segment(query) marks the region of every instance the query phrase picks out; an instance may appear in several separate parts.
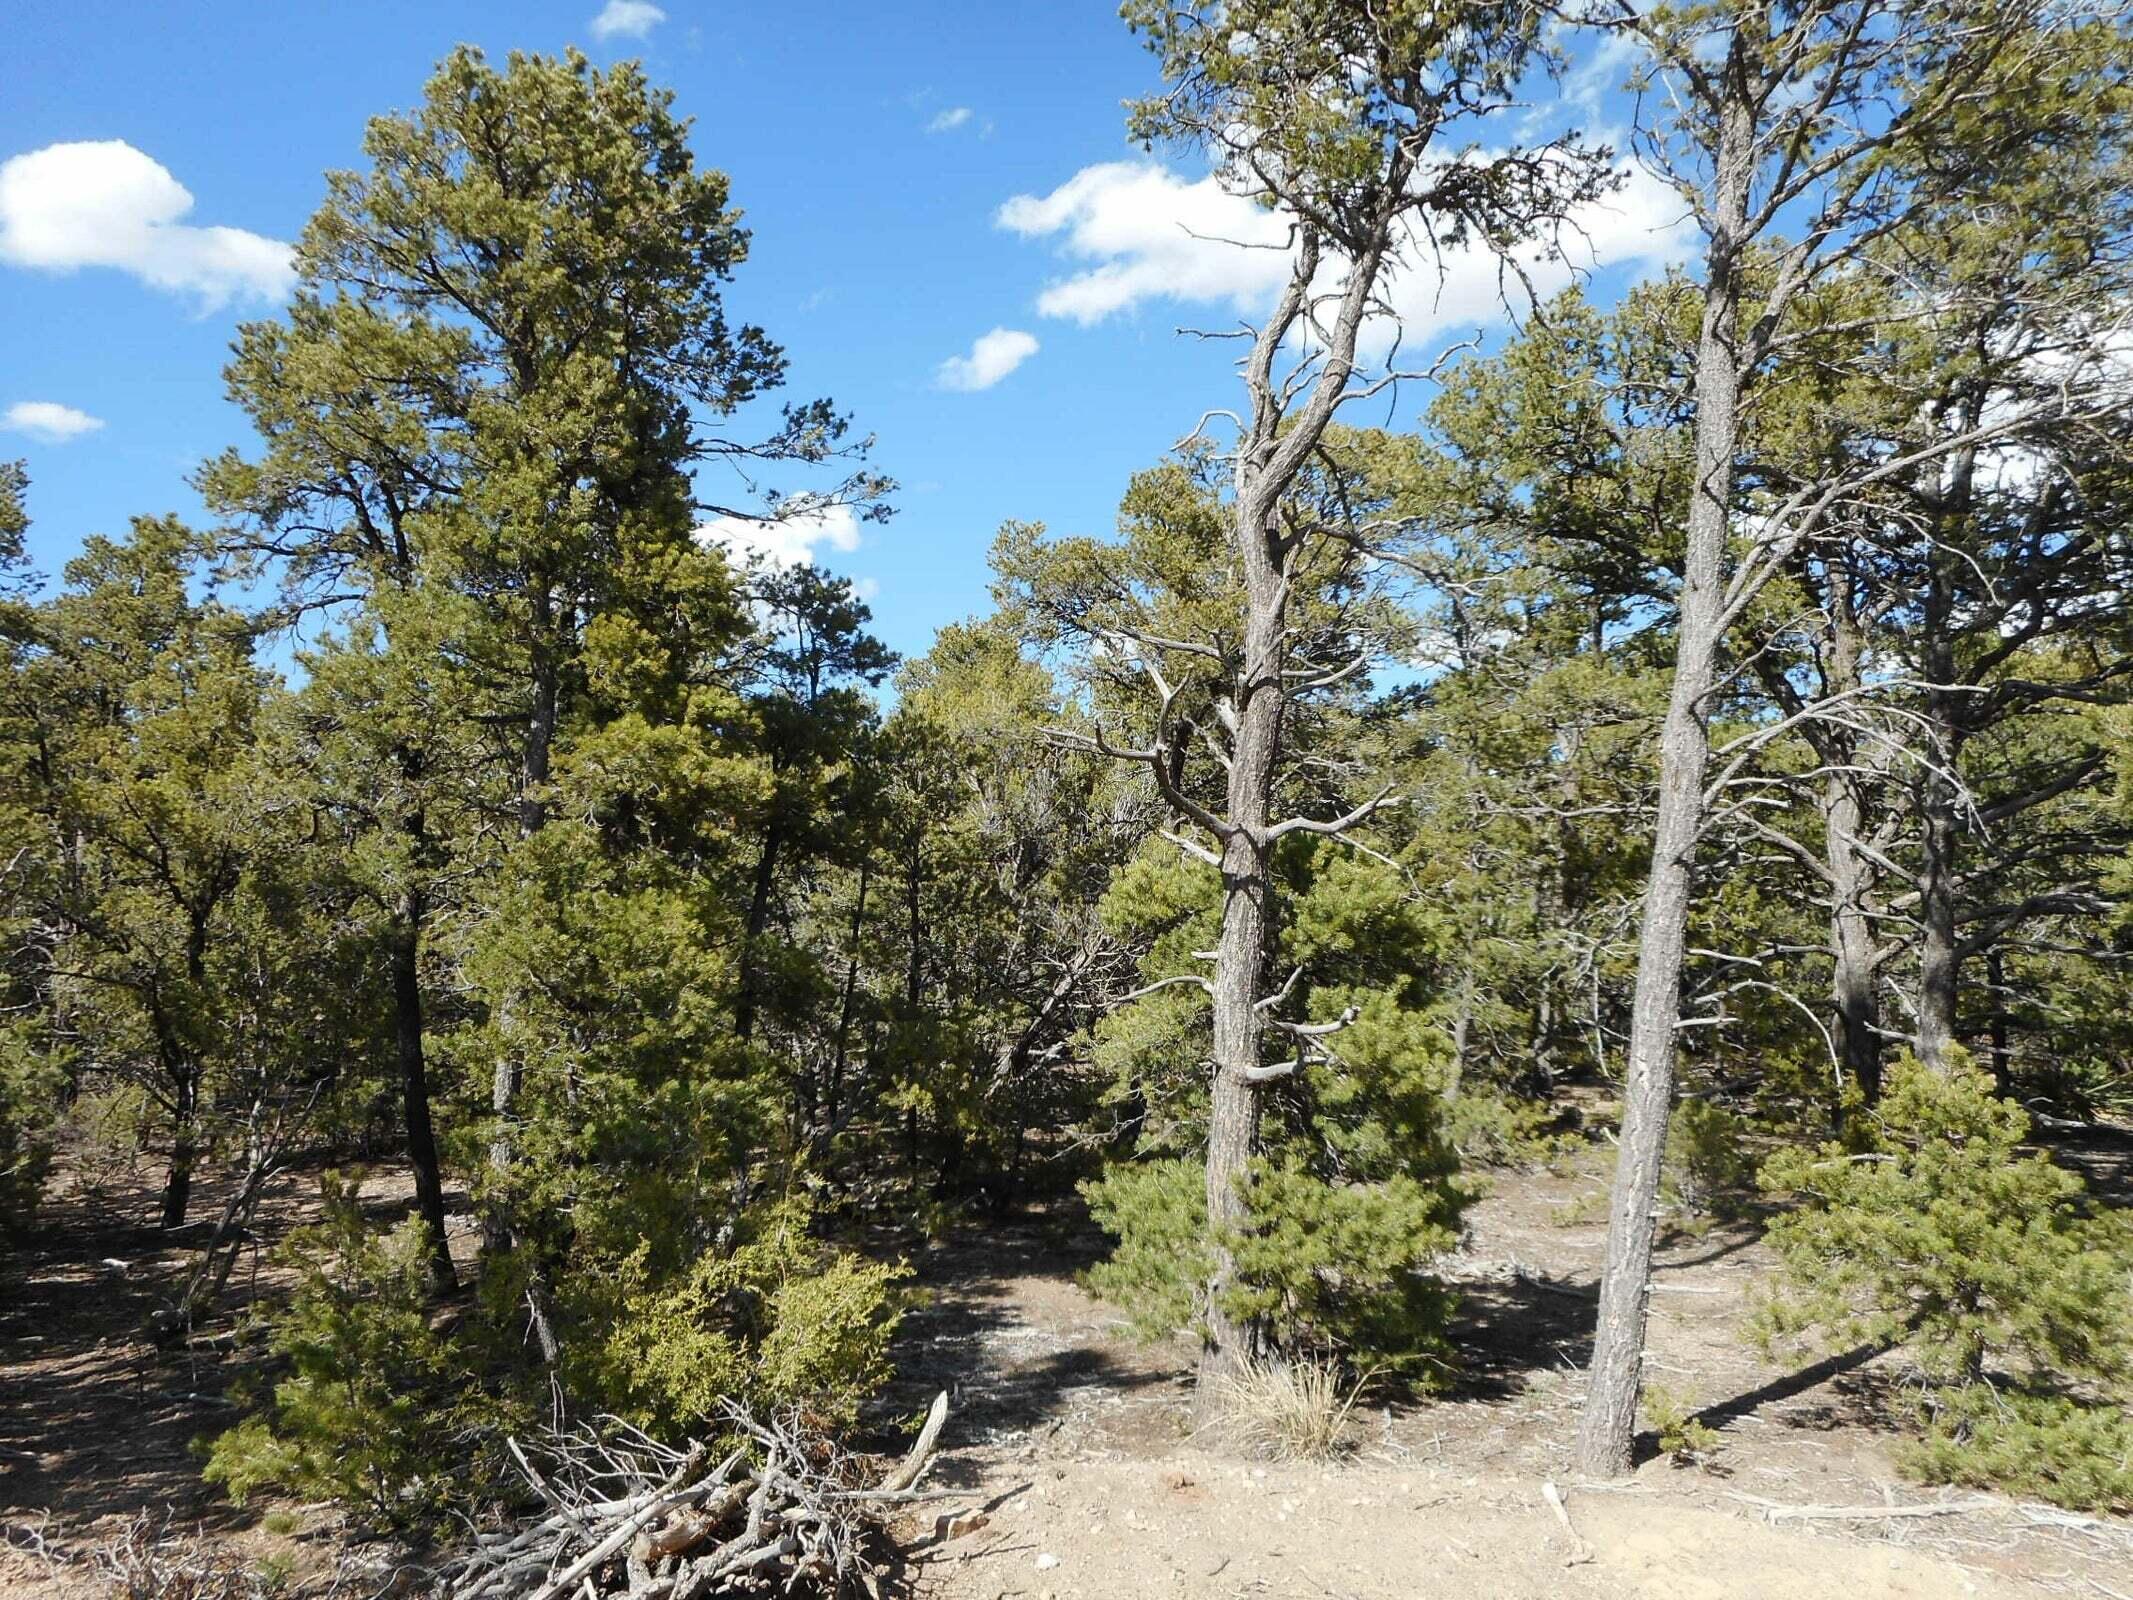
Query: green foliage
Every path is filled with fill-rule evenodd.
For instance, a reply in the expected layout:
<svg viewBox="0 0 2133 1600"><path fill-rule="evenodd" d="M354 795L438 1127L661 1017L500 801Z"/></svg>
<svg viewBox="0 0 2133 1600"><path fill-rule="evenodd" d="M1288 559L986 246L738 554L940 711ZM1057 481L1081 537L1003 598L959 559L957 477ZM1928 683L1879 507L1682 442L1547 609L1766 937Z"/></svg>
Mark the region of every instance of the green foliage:
<svg viewBox="0 0 2133 1600"><path fill-rule="evenodd" d="M1784 1264L1789 1293L1769 1306L1769 1326L1779 1335L1814 1326L1838 1341L1904 1343L1934 1383L1980 1382L1989 1370L2108 1381L2125 1377L2133 1360L2133 1304L2126 1279L2128 1239L2123 1217L2093 1210L2081 1178L2041 1154L2019 1155L2030 1121L2021 1108L1994 1096L1989 1078L1963 1065L1938 1073L1905 1057L1891 1073L1888 1092L1858 1142L1782 1152L1763 1167L1764 1190L1793 1196L1797 1207L1773 1223L1768 1239Z"/></svg>
<svg viewBox="0 0 2133 1600"><path fill-rule="evenodd" d="M1780 1153L1762 1171L1764 1189L1797 1201L1768 1233L1784 1267L1784 1285L1759 1311L1764 1336L1777 1339L1816 1329L1829 1341L1903 1344L1919 1369L1931 1427L1918 1459L1937 1475L2005 1470L2012 1480L2054 1494L2055 1462L2068 1467L2090 1446L2108 1452L2069 1478L2068 1494L2095 1497L2115 1475L2123 1493L2127 1428L2117 1404L2133 1371L2133 1237L2123 1214L2095 1209L2080 1178L2040 1154L2020 1155L2030 1120L1962 1059L1938 1073L1904 1057L1892 1072L1886 1097L1854 1143ZM1958 1467L1959 1444L1981 1441L1969 1467Z"/></svg>
<svg viewBox="0 0 2133 1600"><path fill-rule="evenodd" d="M429 1304L428 1247L421 1223L411 1219L382 1236L364 1221L353 1185L329 1173L324 1179L325 1220L287 1240L281 1255L300 1275L292 1299L269 1323L268 1349L286 1372L274 1381L262 1409L213 1441L205 1473L240 1503L263 1487L344 1501L380 1525L421 1526L443 1515L448 1504L465 1496L481 1465L465 1449L470 1423L482 1418L481 1389L447 1337L433 1329Z"/></svg>
<svg viewBox="0 0 2133 1600"><path fill-rule="evenodd" d="M1650 1385L1643 1390L1642 1399L1646 1417L1656 1434L1659 1451L1677 1464L1702 1464L1715 1455L1722 1444L1720 1435L1697 1417L1694 1407L1665 1386Z"/></svg>
<svg viewBox="0 0 2133 1600"><path fill-rule="evenodd" d="M800 1407L818 1427L847 1425L888 1376L886 1349L902 1313L896 1286L909 1272L828 1247L809 1233L809 1208L792 1197L763 1205L728 1249L712 1251L671 1282L656 1284L647 1269L648 1247L641 1246L618 1265L598 1296L601 1313L586 1319L606 1334L589 1346L580 1383L649 1428L682 1434L718 1425L722 1400L740 1397L754 1404Z"/></svg>
<svg viewBox="0 0 2133 1600"><path fill-rule="evenodd" d="M2011 1392L1986 1384L1935 1391L1924 1405L1925 1436L1903 1448L1900 1460L1921 1481L1994 1489L2085 1511L2133 1511L2133 1418L2123 1406L2089 1404L2065 1395Z"/></svg>
<svg viewBox="0 0 2133 1600"><path fill-rule="evenodd" d="M66 1077L65 1062L46 1047L37 1030L18 1022L0 1028L0 1237L22 1234L32 1225L50 1159Z"/></svg>
<svg viewBox="0 0 2133 1600"><path fill-rule="evenodd" d="M1108 1258L1087 1273L1089 1288L1125 1311L1132 1327L1143 1338L1154 1340L1192 1325L1213 1264L1207 1238L1204 1165L1185 1158L1116 1165L1083 1187L1095 1221L1117 1241Z"/></svg>
<svg viewBox="0 0 2133 1600"><path fill-rule="evenodd" d="M1698 1098L1686 1100L1676 1107L1669 1126L1663 1187L1671 1199L1691 1215L1724 1215L1736 1209L1745 1194L1753 1191L1758 1167L1747 1141L1749 1126L1745 1120L1714 1101Z"/></svg>
<svg viewBox="0 0 2133 1600"><path fill-rule="evenodd" d="M1251 1229L1226 1240L1237 1260L1229 1307L1240 1318L1264 1318L1289 1354L1329 1354L1354 1364L1396 1370L1424 1382L1442 1370L1446 1353L1441 1336L1450 1298L1426 1275L1430 1262L1456 1242L1446 1190L1405 1175L1370 1184L1332 1184L1299 1164L1260 1162L1250 1178ZM1155 1338L1196 1324L1210 1270L1203 1167L1197 1161L1167 1160L1117 1166L1085 1187L1094 1218L1119 1241L1108 1259L1087 1274L1091 1290L1120 1305L1142 1337Z"/></svg>
<svg viewBox="0 0 2133 1600"><path fill-rule="evenodd" d="M1577 1133L1561 1131L1559 1114L1545 1102L1523 1099L1484 1090L1453 1097L1446 1101L1444 1136L1464 1164L1525 1169L1547 1166L1585 1143Z"/></svg>

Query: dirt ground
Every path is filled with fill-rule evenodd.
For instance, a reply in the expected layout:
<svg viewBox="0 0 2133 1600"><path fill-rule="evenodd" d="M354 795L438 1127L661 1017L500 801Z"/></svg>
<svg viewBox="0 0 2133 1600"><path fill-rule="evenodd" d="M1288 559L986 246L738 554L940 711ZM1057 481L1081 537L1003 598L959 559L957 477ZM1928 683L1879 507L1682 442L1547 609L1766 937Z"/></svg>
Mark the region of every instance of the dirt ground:
<svg viewBox="0 0 2133 1600"><path fill-rule="evenodd" d="M908 1325L904 1403L916 1406L932 1382L952 1389L956 1442L932 1480L952 1492L913 1523L912 1588L938 1600L1148 1596L1438 1600L1653 1596L1673 1600L1848 1600L2061 1594L2133 1600L2133 1522L1906 1484L1896 1471L1881 1408L1895 1363L1862 1352L1793 1367L1764 1363L1742 1337L1751 1288L1774 1264L1746 1224L1663 1241L1648 1350L1652 1377L1719 1431L1722 1447L1703 1468L1651 1459L1621 1485L1580 1485L1570 1463L1604 1233L1605 1157L1597 1150L1565 1172L1496 1176L1449 1271L1462 1287L1461 1373L1444 1397L1408 1407L1363 1406L1353 1426L1354 1457L1331 1468L1251 1463L1202 1446L1188 1434L1189 1347L1134 1343L1114 1311L1076 1287L1071 1272L1101 1244L1088 1230L1033 1223L942 1246L918 1262L936 1299ZM2108 1181L2122 1179L2120 1148L2108 1144L2065 1152ZM938 1521L974 1510L986 1525L941 1542ZM1982 1501L1991 1508L1892 1517L1887 1510ZM1568 1529L1544 1496L1549 1482L1563 1495ZM1853 1511L1847 1518L1797 1516L1804 1509Z"/></svg>
<svg viewBox="0 0 2133 1600"><path fill-rule="evenodd" d="M906 1320L890 1411L911 1414L942 1386L954 1396L946 1450L928 1481L941 1495L912 1513L899 1592L932 1600L1149 1596L1234 1597L1666 1597L1670 1600L1845 1600L2054 1594L2133 1600L2133 1523L1993 1500L1987 1508L1889 1516L1889 1510L1974 1504L1981 1496L1907 1485L1894 1470L1881 1402L1896 1376L1888 1359L1857 1353L1809 1365L1767 1365L1740 1337L1751 1289L1772 1264L1748 1225L1666 1238L1652 1316L1651 1376L1718 1430L1723 1445L1703 1468L1650 1459L1630 1481L1604 1487L1577 1483L1568 1466L1604 1226L1604 1153L1595 1151L1563 1172L1495 1176L1448 1271L1462 1290L1459 1377L1441 1398L1393 1406L1368 1396L1353 1420L1353 1456L1329 1468L1253 1463L1188 1434L1189 1349L1182 1341L1145 1346L1075 1281L1102 1243L1077 1213L1034 1213L970 1228L911 1255L929 1299ZM140 1333L193 1243L154 1232L146 1192L120 1204L62 1186L38 1235L7 1264L0 1286L0 1595L72 1600L101 1593L83 1558L142 1510L291 1574L290 1591L321 1590L340 1532L323 1507L230 1506L200 1482L193 1444L237 1415L225 1396L243 1373L223 1340L159 1352ZM316 1180L292 1173L266 1209L259 1256L238 1269L239 1296L277 1291L266 1246L309 1211ZM381 1217L405 1211L406 1182L387 1172L363 1190ZM2121 1147L2102 1144L2068 1152L2104 1178L2123 1181Z"/></svg>

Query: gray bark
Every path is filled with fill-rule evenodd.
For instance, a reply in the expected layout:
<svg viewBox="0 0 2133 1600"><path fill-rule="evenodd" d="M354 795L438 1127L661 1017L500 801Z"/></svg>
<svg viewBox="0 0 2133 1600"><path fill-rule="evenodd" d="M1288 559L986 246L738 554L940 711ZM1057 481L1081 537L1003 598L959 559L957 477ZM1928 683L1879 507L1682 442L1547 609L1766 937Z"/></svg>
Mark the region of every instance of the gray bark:
<svg viewBox="0 0 2133 1600"><path fill-rule="evenodd" d="M1705 788L1710 749L1707 705L1723 633L1725 556L1738 453L1742 359L1738 344L1741 259L1753 158L1754 116L1744 96L1735 95L1723 107L1716 159L1704 307L1696 359L1695 477L1688 517L1673 684L1661 732L1653 851L1642 914L1618 1163L1613 1189L1595 1342L1578 1448L1581 1469L1602 1478L1629 1470L1639 1396L1659 1184L1673 1091L1683 966L1696 851L1706 824Z"/></svg>
<svg viewBox="0 0 2133 1600"><path fill-rule="evenodd" d="M1879 1099L1882 1078L1878 980L1879 951L1876 947L1873 898L1879 873L1861 842L1865 809L1858 738L1848 730L1825 724L1816 739L1819 757L1829 770L1822 785L1825 855L1831 901L1832 1011L1842 1085L1855 1086L1868 1105ZM1829 632L1825 690L1830 697L1853 696L1861 686L1862 630L1851 581L1841 562L1835 563L1828 596Z"/></svg>
<svg viewBox="0 0 2133 1600"><path fill-rule="evenodd" d="M1975 473L1975 450L1963 449L1951 459L1943 491L1933 496L1935 541L1929 553L1922 621L1927 765L1920 777L1920 964L1917 1009L1916 1053L1921 1065L1940 1070L1956 1042L1962 954L1959 930L1959 853L1962 833L1960 775L1967 709L1957 684L1956 554L1951 548L1952 521L1966 515Z"/></svg>
<svg viewBox="0 0 2133 1600"><path fill-rule="evenodd" d="M1248 606L1227 797L1228 836L1222 852L1223 917L1213 984L1213 1074L1205 1178L1212 1265L1197 1396L1203 1409L1211 1404L1222 1378L1266 1354L1266 1329L1234 1318L1224 1303L1234 1281L1235 1261L1226 1241L1251 1223L1245 1181L1257 1147L1260 1121L1261 999L1274 911L1266 834L1282 729L1286 580L1271 558L1265 513L1255 499L1238 506L1237 540L1245 574Z"/></svg>

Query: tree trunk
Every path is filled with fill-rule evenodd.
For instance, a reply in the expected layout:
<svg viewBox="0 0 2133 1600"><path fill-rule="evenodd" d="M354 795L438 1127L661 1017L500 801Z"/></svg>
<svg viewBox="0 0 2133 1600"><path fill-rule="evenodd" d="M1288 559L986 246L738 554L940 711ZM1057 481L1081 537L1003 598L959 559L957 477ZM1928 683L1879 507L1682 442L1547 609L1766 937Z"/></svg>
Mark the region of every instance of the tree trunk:
<svg viewBox="0 0 2133 1600"><path fill-rule="evenodd" d="M1854 1085L1866 1105L1877 1103L1883 1086L1876 951L1867 900L1874 876L1858 845L1859 807L1854 787L1840 776L1832 779L1825 805L1828 864L1833 875L1831 933L1833 966L1832 1001L1841 1072L1840 1103L1845 1085Z"/></svg>
<svg viewBox="0 0 2133 1600"><path fill-rule="evenodd" d="M842 986L826 1100L826 1123L834 1130L840 1114L842 1090L847 1068L850 1029L861 962L861 946L870 876L871 851L862 856L849 938L847 968Z"/></svg>
<svg viewBox="0 0 2133 1600"><path fill-rule="evenodd" d="M1275 560L1271 505L1240 495L1235 532L1246 583L1247 605L1225 820L1230 828L1222 850L1223 917L1212 984L1213 1067L1205 1177L1211 1270L1195 1405L1204 1420L1220 1402L1221 1380L1268 1353L1264 1323L1233 1317L1226 1303L1236 1272L1230 1241L1251 1225L1246 1185L1259 1134L1263 977L1273 922L1267 832L1283 719L1287 583Z"/></svg>
<svg viewBox="0 0 2133 1600"><path fill-rule="evenodd" d="M173 1141L171 1158L161 1200L160 1227L167 1231L181 1228L186 1221L196 1160L195 1137L199 1076L197 1068L188 1064L175 1067L170 1073L173 1096Z"/></svg>
<svg viewBox="0 0 2133 1600"><path fill-rule="evenodd" d="M742 963L736 995L735 1014L735 1034L744 1042L752 1037L760 1002L761 942L767 928L782 833L774 821L765 828L753 882L744 932Z"/></svg>
<svg viewBox="0 0 2133 1600"><path fill-rule="evenodd" d="M553 741L559 716L560 692L559 670L548 645L554 621L554 598L543 588L536 588L534 602L534 642L530 707L522 751L518 812L521 839L530 838L545 827L548 815L545 789L550 776ZM507 1188L515 1155L512 1120L523 1077L523 1062L511 1038L511 998L507 993L499 1004L497 1021L505 1039L494 1069L491 1100L495 1121L488 1157L492 1180L499 1185L500 1197L484 1209L484 1253L513 1251L519 1241ZM550 1308L545 1265L536 1262L529 1268L526 1298L529 1320L545 1363L552 1367L560 1360L560 1344Z"/></svg>
<svg viewBox="0 0 2133 1600"><path fill-rule="evenodd" d="M1845 1088L1853 1085L1868 1106L1879 1100L1882 1077L1876 942L1870 901L1879 876L1861 844L1864 810L1858 741L1848 730L1831 725L1818 740L1818 755L1829 770L1823 784L1825 855L1831 898L1832 1007L1839 1062L1838 1113L1841 1119ZM1855 695L1861 684L1862 637L1849 575L1835 562L1827 602L1830 618L1829 652L1824 684L1826 697Z"/></svg>
<svg viewBox="0 0 2133 1600"><path fill-rule="evenodd" d="M420 944L426 912L424 896L412 887L401 898L390 934L396 1053L401 1082L407 1154L415 1179L417 1211L430 1236L431 1278L437 1293L449 1293L458 1286L447 1237L440 1164L435 1139L426 1064L423 1000L420 975ZM419 841L423 825L419 812L409 824L409 833Z"/></svg>
<svg viewBox="0 0 2133 1600"><path fill-rule="evenodd" d="M1954 638L1961 625L1957 617L1958 556L1950 546L1951 523L1966 513L1974 472L1974 452L1966 450L1952 458L1944 490L1936 495L1922 621L1928 766L1920 777L1920 963L1915 1052L1921 1064L1939 1071L1957 1040L1961 950L1958 934L1958 872L1961 831L1960 768L1966 711L1956 678Z"/></svg>
<svg viewBox="0 0 2133 1600"><path fill-rule="evenodd" d="M2009 1098L2013 1091L2011 1064L2010 1018L2008 1007L2004 955L2002 948L1995 943L1987 952L1986 959L1991 1008L1990 1016L1991 1067L1996 1095Z"/></svg>
<svg viewBox="0 0 2133 1600"><path fill-rule="evenodd" d="M1708 706L1722 634L1725 563L1739 439L1740 355L1737 347L1740 255L1753 156L1753 113L1737 96L1726 104L1717 153L1712 231L1706 259L1705 302L1696 362L1695 478L1688 516L1673 684L1660 738L1658 795L1652 857L1642 912L1619 1156L1613 1187L1594 1348L1579 1438L1579 1466L1594 1477L1614 1477L1630 1468L1641 1377L1657 1199L1673 1089L1683 967L1695 856L1706 821L1705 787L1709 757Z"/></svg>

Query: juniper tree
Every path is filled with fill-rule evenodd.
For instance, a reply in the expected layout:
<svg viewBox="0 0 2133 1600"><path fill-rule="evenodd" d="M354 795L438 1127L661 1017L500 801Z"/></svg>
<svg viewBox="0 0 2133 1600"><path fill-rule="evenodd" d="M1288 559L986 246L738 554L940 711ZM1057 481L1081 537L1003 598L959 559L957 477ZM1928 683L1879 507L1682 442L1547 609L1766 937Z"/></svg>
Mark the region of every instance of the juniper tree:
<svg viewBox="0 0 2133 1600"><path fill-rule="evenodd" d="M576 722L627 713L687 721L690 689L746 625L721 559L691 538L698 507L689 472L712 463L826 463L845 453L845 422L826 401L794 405L758 440L735 435L726 419L783 383L784 355L760 329L728 316L723 287L748 252L724 175L696 164L685 123L631 62L601 72L581 57L513 56L501 71L467 48L442 63L415 112L377 118L365 134L366 170L331 174L327 199L298 242L296 290L286 318L246 328L228 378L266 440L258 460L229 455L202 477L210 501L242 518L246 550L278 564L290 605L361 605L396 672L429 673L441 648L465 715L492 740L511 828L528 842L551 821L555 763ZM511 1170L526 1062L522 995L496 991L487 1233L500 1258L516 1231ZM391 748L398 771L380 821L399 830L410 862L436 849L424 806L423 733L411 728ZM411 876L393 914L400 948L422 941L424 881ZM855 471L807 504L873 500L882 481ZM424 1036L414 987L396 980L409 1046ZM534 1319L552 1355L556 1342L535 1297ZM410 1086L420 1063L403 1050Z"/></svg>
<svg viewBox="0 0 2133 1600"><path fill-rule="evenodd" d="M33 664L38 646L33 582L26 556L28 474L23 462L0 462L0 653L0 833L13 842L0 877L0 998L6 1021L0 1024L0 1233L13 1234L30 1224L41 1192L65 1079L65 1050L55 1042L52 1013L52 945L57 931L40 909L39 885L59 861L59 840L37 824L50 747L41 734L41 697Z"/></svg>
<svg viewBox="0 0 2133 1600"><path fill-rule="evenodd" d="M191 592L201 579L202 541L173 518L138 518L126 539L92 538L67 569L64 588L32 613L33 646L17 686L35 726L36 757L30 803L38 916L50 929L50 979L68 992L66 1029L84 1048L83 1069L141 1085L167 1118L170 1154L159 1214L165 1230L184 1225L221 1069L233 1058L222 957L249 871L273 834L256 756L268 679L253 661L250 621L218 598Z"/></svg>

